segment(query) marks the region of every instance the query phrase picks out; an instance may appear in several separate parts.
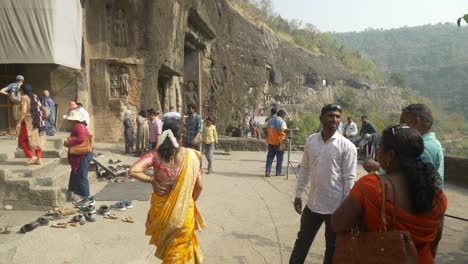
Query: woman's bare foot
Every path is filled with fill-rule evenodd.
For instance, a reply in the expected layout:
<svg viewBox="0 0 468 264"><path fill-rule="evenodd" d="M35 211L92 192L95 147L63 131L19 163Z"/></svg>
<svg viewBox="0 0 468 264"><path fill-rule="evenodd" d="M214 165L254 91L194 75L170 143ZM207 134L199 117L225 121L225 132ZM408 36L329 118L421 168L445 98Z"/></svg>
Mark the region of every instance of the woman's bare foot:
<svg viewBox="0 0 468 264"><path fill-rule="evenodd" d="M42 159L40 158L38 158L34 164L38 165L42 165Z"/></svg>

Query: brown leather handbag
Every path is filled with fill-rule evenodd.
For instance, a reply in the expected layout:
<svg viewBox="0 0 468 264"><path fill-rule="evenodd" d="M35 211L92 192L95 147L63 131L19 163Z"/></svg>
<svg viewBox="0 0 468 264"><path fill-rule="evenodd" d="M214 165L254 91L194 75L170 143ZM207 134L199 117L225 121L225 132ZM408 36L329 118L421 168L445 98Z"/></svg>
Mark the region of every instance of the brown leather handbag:
<svg viewBox="0 0 468 264"><path fill-rule="evenodd" d="M381 183L382 189L381 220L381 230L377 232L367 232L357 229L353 231L339 234L335 246L333 261L334 264L388 264L409 264L418 263L418 255L416 249L409 232L405 230L395 230L395 221L398 208L395 186L391 180L387 178L392 185L394 209L390 225L390 230L386 229L385 208L385 185L381 176L378 176Z"/></svg>
<svg viewBox="0 0 468 264"><path fill-rule="evenodd" d="M80 144L68 147L68 153L72 155L86 155L94 151L93 144L93 136L90 134L87 139Z"/></svg>

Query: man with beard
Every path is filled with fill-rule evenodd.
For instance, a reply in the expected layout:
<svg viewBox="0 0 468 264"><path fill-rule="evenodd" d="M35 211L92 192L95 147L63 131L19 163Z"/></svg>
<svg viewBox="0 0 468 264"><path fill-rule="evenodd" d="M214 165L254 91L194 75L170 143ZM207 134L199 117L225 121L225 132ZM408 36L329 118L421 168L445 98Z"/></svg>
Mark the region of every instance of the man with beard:
<svg viewBox="0 0 468 264"><path fill-rule="evenodd" d="M200 116L196 112L197 106L193 103L189 103L187 106L187 112L188 116L186 117L185 126L185 132L183 136L183 146L185 147L192 148L199 151L201 150L201 142L200 137L203 131L202 120Z"/></svg>
<svg viewBox="0 0 468 264"><path fill-rule="evenodd" d="M322 108L320 118L323 129L321 132L313 134L307 138L300 170L298 178L294 206L297 213L301 215L301 224L290 260L290 263L304 263L311 245L323 222L325 222L326 231L325 229L326 249L323 263L331 263L335 246L336 234L331 228L330 217L341 204L344 199L349 193L355 182L357 165L357 152L355 147L352 142L348 140L337 132L338 126L340 122L342 110L341 106L334 104L328 104ZM310 182L310 190L306 207L303 210L302 203L302 195L306 187Z"/></svg>

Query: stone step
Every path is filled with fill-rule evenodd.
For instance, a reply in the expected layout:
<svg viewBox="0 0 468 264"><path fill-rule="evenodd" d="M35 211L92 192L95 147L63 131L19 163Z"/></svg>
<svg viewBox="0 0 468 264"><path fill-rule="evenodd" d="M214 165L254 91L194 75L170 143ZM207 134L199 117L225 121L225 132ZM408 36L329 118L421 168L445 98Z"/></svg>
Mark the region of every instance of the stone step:
<svg viewBox="0 0 468 264"><path fill-rule="evenodd" d="M43 150L42 153L42 158L60 158L63 154L64 152L61 150ZM18 151L14 153L14 158L26 158L26 157L23 151Z"/></svg>

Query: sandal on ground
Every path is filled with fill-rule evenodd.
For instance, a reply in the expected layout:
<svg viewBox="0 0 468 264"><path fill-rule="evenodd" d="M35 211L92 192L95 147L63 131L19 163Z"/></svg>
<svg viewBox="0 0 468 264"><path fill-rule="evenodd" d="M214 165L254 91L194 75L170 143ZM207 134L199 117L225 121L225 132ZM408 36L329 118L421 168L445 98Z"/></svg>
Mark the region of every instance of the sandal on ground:
<svg viewBox="0 0 468 264"><path fill-rule="evenodd" d="M124 218L121 220L124 222L130 223L134 223L135 222L132 217L129 216Z"/></svg>
<svg viewBox="0 0 468 264"><path fill-rule="evenodd" d="M58 228L67 228L69 224L67 223L62 222L58 223L55 223L51 225L51 227Z"/></svg>
<svg viewBox="0 0 468 264"><path fill-rule="evenodd" d="M108 214L106 215L102 218L111 219L118 219L118 216L114 214Z"/></svg>
<svg viewBox="0 0 468 264"><path fill-rule="evenodd" d="M36 222L40 223L38 224L45 226L43 225L48 225L49 223L49 219L48 219L44 217L41 217L36 220Z"/></svg>
<svg viewBox="0 0 468 264"><path fill-rule="evenodd" d="M39 158L32 164L38 165L42 165L42 160L43 159Z"/></svg>
<svg viewBox="0 0 468 264"><path fill-rule="evenodd" d="M45 215L47 219L52 220L50 221L60 220L66 217L66 216L57 212L55 213L49 213Z"/></svg>
<svg viewBox="0 0 468 264"><path fill-rule="evenodd" d="M32 231L37 228L40 224L37 222L32 222L28 224L25 224L22 228L21 226L20 233L26 233Z"/></svg>
<svg viewBox="0 0 468 264"><path fill-rule="evenodd" d="M11 234L13 232L12 228L13 227L8 225L6 226L5 226L1 228L0 229L0 234Z"/></svg>
<svg viewBox="0 0 468 264"><path fill-rule="evenodd" d="M30 165L36 163L38 159L38 158L34 156L35 157L30 158L27 162L26 160L26 165Z"/></svg>

